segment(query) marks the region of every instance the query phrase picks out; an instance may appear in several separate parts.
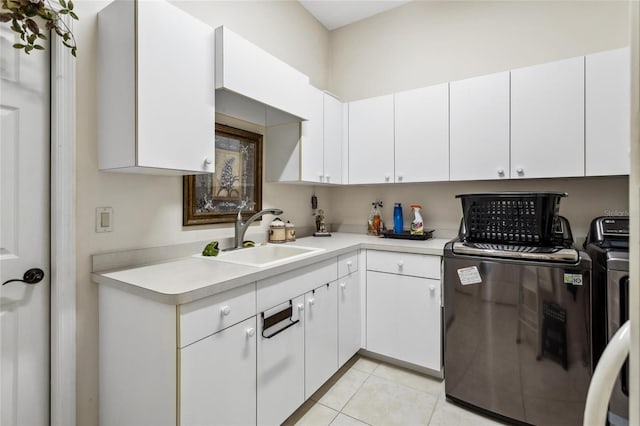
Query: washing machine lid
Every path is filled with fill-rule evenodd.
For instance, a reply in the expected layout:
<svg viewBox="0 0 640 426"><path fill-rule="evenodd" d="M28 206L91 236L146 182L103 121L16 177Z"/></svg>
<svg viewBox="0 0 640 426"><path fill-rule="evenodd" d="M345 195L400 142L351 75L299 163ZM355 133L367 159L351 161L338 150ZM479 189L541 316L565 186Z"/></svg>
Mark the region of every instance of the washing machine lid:
<svg viewBox="0 0 640 426"><path fill-rule="evenodd" d="M606 259L606 266L608 270L611 270L627 272L629 271L629 251L608 251Z"/></svg>

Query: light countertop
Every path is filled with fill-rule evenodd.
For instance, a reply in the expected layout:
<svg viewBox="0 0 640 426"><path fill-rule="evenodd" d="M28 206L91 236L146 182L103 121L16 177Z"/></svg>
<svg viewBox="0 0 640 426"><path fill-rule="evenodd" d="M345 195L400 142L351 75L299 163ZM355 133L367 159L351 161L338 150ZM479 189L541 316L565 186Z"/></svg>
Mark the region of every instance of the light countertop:
<svg viewBox="0 0 640 426"><path fill-rule="evenodd" d="M335 233L330 237L306 237L286 244L325 249L301 259L286 260L271 266L255 267L196 257L186 257L153 264L108 271L96 272L92 273L92 280L101 285L109 285L134 294L164 303L177 305L187 303L263 279L309 265L359 249L371 249L442 256L444 245L450 240L438 238L424 241L388 239L358 234L342 233Z"/></svg>

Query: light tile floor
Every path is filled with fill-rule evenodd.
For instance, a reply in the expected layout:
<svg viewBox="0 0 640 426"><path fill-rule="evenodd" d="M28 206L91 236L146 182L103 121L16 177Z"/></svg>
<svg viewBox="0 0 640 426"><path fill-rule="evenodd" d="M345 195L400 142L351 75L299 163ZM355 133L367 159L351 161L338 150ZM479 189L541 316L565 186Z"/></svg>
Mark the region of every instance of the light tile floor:
<svg viewBox="0 0 640 426"><path fill-rule="evenodd" d="M504 424L459 407L446 401L444 391L444 382L421 374L357 355L344 366L287 420L283 425L318 426L358 426L369 425L392 426L396 425L407 426L420 425L443 426L494 426Z"/></svg>

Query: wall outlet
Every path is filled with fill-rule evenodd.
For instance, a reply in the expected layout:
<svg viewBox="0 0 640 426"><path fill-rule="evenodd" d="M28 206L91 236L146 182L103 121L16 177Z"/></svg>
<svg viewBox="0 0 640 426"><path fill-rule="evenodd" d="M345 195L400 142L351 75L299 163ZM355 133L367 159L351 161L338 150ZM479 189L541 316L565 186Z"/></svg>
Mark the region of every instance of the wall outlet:
<svg viewBox="0 0 640 426"><path fill-rule="evenodd" d="M113 232L113 208L109 207L96 207L96 233Z"/></svg>

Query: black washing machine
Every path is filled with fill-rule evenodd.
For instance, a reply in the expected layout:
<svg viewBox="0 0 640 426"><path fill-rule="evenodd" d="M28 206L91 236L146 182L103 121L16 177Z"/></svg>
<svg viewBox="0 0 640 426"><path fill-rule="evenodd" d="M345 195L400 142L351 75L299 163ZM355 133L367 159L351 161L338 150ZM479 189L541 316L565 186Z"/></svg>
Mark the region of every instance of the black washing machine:
<svg viewBox="0 0 640 426"><path fill-rule="evenodd" d="M600 217L593 220L585 244L586 250L592 259L592 308L593 358L594 369L607 344L621 325L628 320L629 302L628 298L629 286L629 218L625 216ZM617 426L628 426L628 360L624 365L615 385L610 401L608 417L609 424Z"/></svg>

